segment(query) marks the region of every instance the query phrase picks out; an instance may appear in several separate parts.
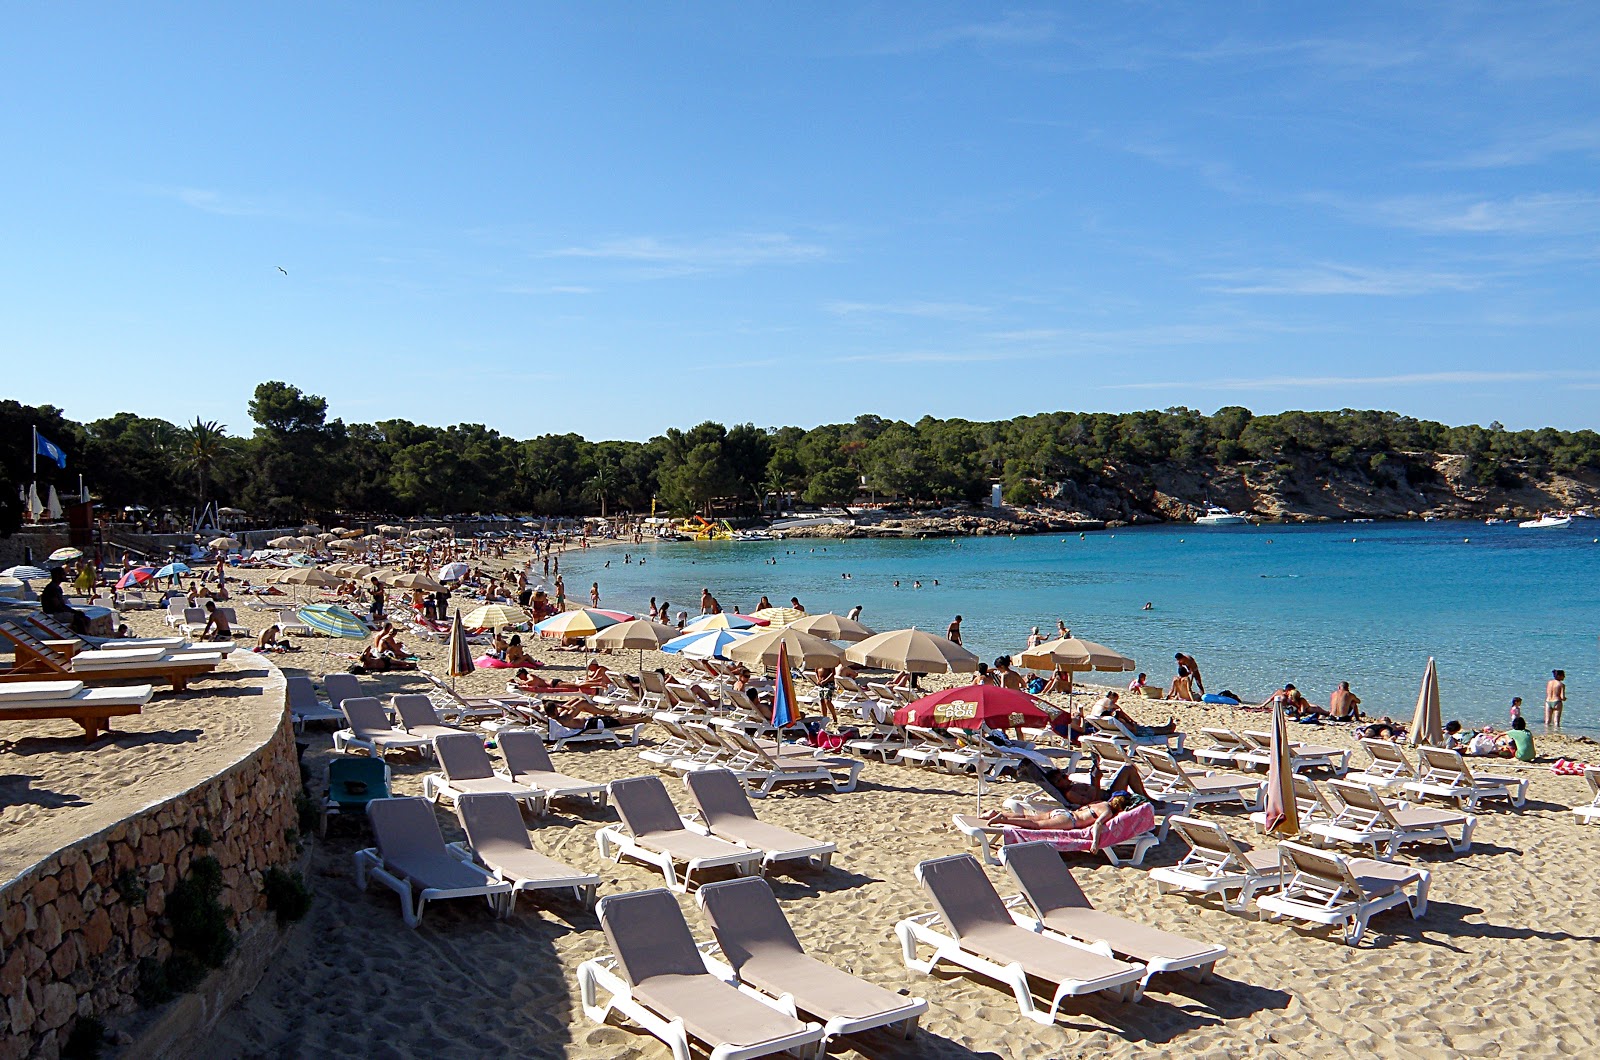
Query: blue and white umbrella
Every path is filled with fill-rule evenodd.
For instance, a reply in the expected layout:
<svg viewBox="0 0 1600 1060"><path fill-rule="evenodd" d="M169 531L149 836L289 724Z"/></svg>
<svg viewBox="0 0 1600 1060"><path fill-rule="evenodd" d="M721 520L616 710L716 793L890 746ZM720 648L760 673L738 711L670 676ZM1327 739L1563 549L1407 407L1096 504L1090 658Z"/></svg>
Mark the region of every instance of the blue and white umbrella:
<svg viewBox="0 0 1600 1060"><path fill-rule="evenodd" d="M49 570L30 565L18 565L0 572L0 576L10 577L22 581L41 580L48 579L51 575Z"/></svg>
<svg viewBox="0 0 1600 1060"><path fill-rule="evenodd" d="M734 645L751 638L754 634L747 631L723 629L712 629L680 636L662 645L661 650L666 653L679 654L691 659L727 658L726 651Z"/></svg>
<svg viewBox="0 0 1600 1060"><path fill-rule="evenodd" d="M188 565L181 562L173 562L162 567L156 571L156 578L169 578L189 572L191 568Z"/></svg>

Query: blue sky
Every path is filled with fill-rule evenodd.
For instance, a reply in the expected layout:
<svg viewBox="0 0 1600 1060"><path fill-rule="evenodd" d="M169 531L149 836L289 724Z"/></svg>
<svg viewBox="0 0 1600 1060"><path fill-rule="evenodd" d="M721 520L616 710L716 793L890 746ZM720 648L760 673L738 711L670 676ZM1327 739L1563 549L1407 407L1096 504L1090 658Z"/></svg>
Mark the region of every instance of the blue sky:
<svg viewBox="0 0 1600 1060"><path fill-rule="evenodd" d="M659 5L10 5L0 18L0 233L2 396L57 404L82 420L126 409L177 420L216 418L243 434L253 384L274 377L324 395L347 421L482 422L520 438L551 431L633 439L707 419L807 426L871 413L996 418L1054 409L1382 407L1452 422L1597 427L1600 214L1600 7L1587 4Z"/></svg>

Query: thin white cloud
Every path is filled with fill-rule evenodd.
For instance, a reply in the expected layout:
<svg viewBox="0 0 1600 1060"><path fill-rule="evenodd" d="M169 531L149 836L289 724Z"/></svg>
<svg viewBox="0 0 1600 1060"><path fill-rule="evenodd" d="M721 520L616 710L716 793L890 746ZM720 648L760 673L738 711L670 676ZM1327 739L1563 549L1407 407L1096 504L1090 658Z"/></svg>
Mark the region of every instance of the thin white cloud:
<svg viewBox="0 0 1600 1060"><path fill-rule="evenodd" d="M1254 269L1218 274L1211 278L1217 282L1212 289L1223 293L1253 295L1329 295L1410 296L1446 291L1465 291L1480 288L1483 282L1480 278L1460 273L1351 266L1331 263L1296 269Z"/></svg>
<svg viewBox="0 0 1600 1060"><path fill-rule="evenodd" d="M650 236L644 236L607 240L588 245L564 247L550 252L548 256L618 262L646 266L672 273L748 268L757 266L807 263L824 259L829 255L825 247L780 233L746 233L694 241L677 241Z"/></svg>
<svg viewBox="0 0 1600 1060"><path fill-rule="evenodd" d="M1557 156L1568 154L1600 155L1600 123L1589 123L1537 131L1521 131L1516 135L1506 137L1491 145L1454 157L1426 163L1423 168L1446 170L1473 170L1506 168L1535 165Z"/></svg>
<svg viewBox="0 0 1600 1060"><path fill-rule="evenodd" d="M1441 371L1372 376L1285 376L1204 380L1147 381L1106 385L1104 389L1127 390L1154 390L1177 389L1202 390L1251 390L1330 389L1354 387L1509 383L1568 382L1600 378L1600 372L1516 371Z"/></svg>
<svg viewBox="0 0 1600 1060"><path fill-rule="evenodd" d="M914 301L887 303L876 303L835 301L825 304L824 309L829 313L840 316L883 315L896 315L951 319L967 319L990 313L989 307L970 303L948 302Z"/></svg>
<svg viewBox="0 0 1600 1060"><path fill-rule="evenodd" d="M1331 205L1357 219L1370 223L1432 234L1499 235L1572 234L1600 229L1600 195L1587 192L1547 192L1495 199L1460 194L1408 195L1363 202L1325 194L1310 196L1311 201Z"/></svg>
<svg viewBox="0 0 1600 1060"><path fill-rule="evenodd" d="M944 26L907 34L867 50L868 54L888 54L899 55L940 50L955 46L969 45L981 47L1038 45L1049 42L1056 37L1057 23L1054 14L1047 12L1009 12L997 19Z"/></svg>

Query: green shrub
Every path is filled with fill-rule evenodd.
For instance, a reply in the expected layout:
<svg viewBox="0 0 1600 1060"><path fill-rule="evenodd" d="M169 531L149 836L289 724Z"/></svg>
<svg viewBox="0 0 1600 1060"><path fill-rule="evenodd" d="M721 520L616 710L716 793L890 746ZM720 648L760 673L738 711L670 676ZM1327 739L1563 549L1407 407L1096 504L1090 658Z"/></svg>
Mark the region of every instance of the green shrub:
<svg viewBox="0 0 1600 1060"><path fill-rule="evenodd" d="M147 899L147 891L138 873L130 868L119 874L114 881L114 885L121 897L122 902L129 905L140 905Z"/></svg>
<svg viewBox="0 0 1600 1060"><path fill-rule="evenodd" d="M319 801L303 792L296 794L296 807L299 833L305 835L315 831L320 821L321 807Z"/></svg>
<svg viewBox="0 0 1600 1060"><path fill-rule="evenodd" d="M222 874L220 865L215 858L209 856L193 860L188 876L175 887L167 901L167 917L171 925L173 946L189 953L206 967L221 967L234 948L234 937L228 926L228 914L218 901L222 888Z"/></svg>
<svg viewBox="0 0 1600 1060"><path fill-rule="evenodd" d="M174 997L175 993L168 979L166 965L152 957L141 958L138 967L138 981L134 992L136 1000L144 1007L152 1007L165 1003Z"/></svg>
<svg viewBox="0 0 1600 1060"><path fill-rule="evenodd" d="M203 826L198 826L193 829L191 836L192 841L195 845L202 846L209 846L214 842L214 838L211 832Z"/></svg>
<svg viewBox="0 0 1600 1060"><path fill-rule="evenodd" d="M263 889L268 909L275 912L280 925L300 920L309 912L312 901L311 893L299 872L291 872L273 866L264 873Z"/></svg>

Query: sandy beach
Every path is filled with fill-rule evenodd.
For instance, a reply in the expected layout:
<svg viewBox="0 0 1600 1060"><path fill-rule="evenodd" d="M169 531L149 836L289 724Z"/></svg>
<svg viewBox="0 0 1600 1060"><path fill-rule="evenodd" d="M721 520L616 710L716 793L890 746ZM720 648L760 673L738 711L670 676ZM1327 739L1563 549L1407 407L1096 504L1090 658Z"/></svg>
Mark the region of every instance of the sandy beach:
<svg viewBox="0 0 1600 1060"><path fill-rule="evenodd" d="M1350 949L1332 935L1226 913L1219 907L1156 893L1148 868L1174 863L1185 848L1174 835L1138 867L1112 867L1101 856L1070 855L1067 863L1097 907L1230 949L1210 981L1159 977L1139 1004L1097 997L1069 1002L1054 1028L1024 1020L1007 990L968 974L919 975L904 969L892 928L897 919L932 908L912 876L917 861L966 849L949 817L976 807L974 780L877 762L866 765L857 792L784 789L755 805L762 818L839 843L832 869L777 874L773 886L801 941L813 955L895 990L926 998L931 1007L912 1043L875 1032L837 1046L837 1054L882 1057L1050 1057L1182 1053L1204 1057L1259 1055L1498 1056L1529 1052L1584 1056L1600 1031L1589 990L1574 988L1600 972L1600 881L1592 868L1597 831L1582 828L1568 808L1588 798L1582 779L1553 776L1546 764L1495 762L1494 772L1519 771L1531 780L1529 803L1522 811L1483 810L1471 854L1452 855L1441 845L1410 846L1402 857L1434 872L1429 910L1419 921L1394 910L1375 919L1369 941ZM495 920L478 900L431 905L420 931L405 928L390 891L355 889L351 855L369 841L363 822L335 821L326 840L313 841L309 870L317 901L254 994L225 1016L206 1052L221 1056L311 1055L665 1057L665 1046L633 1027L595 1026L580 1011L574 977L579 963L606 951L595 918L564 898L522 898L510 920ZM660 876L640 864L602 859L592 837L615 813L558 808L532 824L534 843L544 852L602 876L601 895L660 886ZM557 768L598 782L651 772L633 749L558 752ZM289 674L344 671L360 642L315 638L274 659ZM1138 703L1131 709L1147 722L1175 714L1186 732L1217 723L1256 727L1266 716L1190 704ZM391 756L397 792L416 795L433 766L418 757ZM588 656L534 646L550 674L574 676ZM1540 736L1541 756L1597 757L1591 744ZM324 730L305 733L310 774L320 777L332 750ZM362 677L378 694L425 689L417 674ZM506 674L486 670L458 681L467 694L503 692ZM443 672L444 646L406 638L427 668ZM192 754L185 745L159 744L141 749L148 763ZM1244 813L1213 813L1240 839L1252 832ZM710 934L690 896L679 900L698 939ZM159 631L155 612L129 614L136 634ZM1318 742L1350 742L1339 726L1311 730ZM449 840L463 838L451 810L437 814ZM689 804L681 782L667 780L680 809ZM1002 894L1014 893L1003 870L990 871ZM677 665L673 658L646 653L643 665ZM991 784L990 805L1016 787ZM630 651L610 658L619 669L635 663Z"/></svg>

